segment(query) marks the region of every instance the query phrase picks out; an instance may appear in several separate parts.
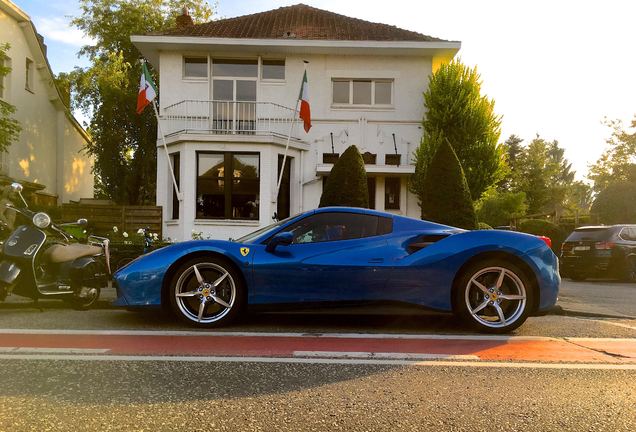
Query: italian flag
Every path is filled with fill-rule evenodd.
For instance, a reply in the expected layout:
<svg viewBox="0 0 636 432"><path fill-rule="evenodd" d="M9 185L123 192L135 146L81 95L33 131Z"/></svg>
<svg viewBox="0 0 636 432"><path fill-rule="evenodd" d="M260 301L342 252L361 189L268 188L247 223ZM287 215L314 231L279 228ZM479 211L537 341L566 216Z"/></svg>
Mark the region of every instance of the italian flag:
<svg viewBox="0 0 636 432"><path fill-rule="evenodd" d="M156 85L153 81L145 62L142 62L142 70L137 101L137 106L136 110L137 114L141 114L145 107L156 98L157 94L157 89Z"/></svg>
<svg viewBox="0 0 636 432"><path fill-rule="evenodd" d="M299 98L301 103L300 110L300 117L304 123L304 128L305 132L309 132L311 125L311 120L310 107L308 99L308 86L307 73L305 70L304 74L303 79L301 86Z"/></svg>

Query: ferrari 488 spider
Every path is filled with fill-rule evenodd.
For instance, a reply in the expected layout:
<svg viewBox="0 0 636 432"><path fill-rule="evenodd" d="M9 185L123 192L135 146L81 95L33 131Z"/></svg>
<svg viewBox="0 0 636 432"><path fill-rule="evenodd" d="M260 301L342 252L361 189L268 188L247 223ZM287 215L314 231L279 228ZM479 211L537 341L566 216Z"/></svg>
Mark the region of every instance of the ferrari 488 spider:
<svg viewBox="0 0 636 432"><path fill-rule="evenodd" d="M276 307L294 305L299 308L330 304L404 303L453 313L481 331L500 333L511 331L521 325L528 316L546 311L556 303L560 281L557 258L544 240L528 234L495 230L470 231L367 209L333 207L312 210L281 221L236 240L196 240L173 244L140 257L118 271L115 276L118 298L114 304L131 309L164 306L185 322L204 327L223 325L238 317L247 307L258 306Z"/></svg>

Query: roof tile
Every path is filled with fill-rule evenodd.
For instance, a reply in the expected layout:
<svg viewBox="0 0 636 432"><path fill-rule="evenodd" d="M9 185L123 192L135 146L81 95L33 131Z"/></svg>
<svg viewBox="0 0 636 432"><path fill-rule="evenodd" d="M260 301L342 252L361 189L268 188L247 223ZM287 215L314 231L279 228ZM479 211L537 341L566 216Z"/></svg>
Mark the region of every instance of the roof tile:
<svg viewBox="0 0 636 432"><path fill-rule="evenodd" d="M431 42L444 40L385 24L369 22L301 4L297 4L264 12L208 22L209 23L178 27L164 32L152 33L156 35L211 37L226 38L279 39L330 40L365 41L418 41Z"/></svg>

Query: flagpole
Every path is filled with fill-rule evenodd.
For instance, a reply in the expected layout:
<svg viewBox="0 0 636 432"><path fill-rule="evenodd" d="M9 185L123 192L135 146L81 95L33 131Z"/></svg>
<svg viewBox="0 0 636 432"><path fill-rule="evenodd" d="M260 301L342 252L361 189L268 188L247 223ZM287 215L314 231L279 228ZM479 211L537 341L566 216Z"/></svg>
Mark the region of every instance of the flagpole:
<svg viewBox="0 0 636 432"><path fill-rule="evenodd" d="M285 168L288 150L289 148L291 137L292 132L297 119L298 109L300 99L299 97L296 101L293 115L289 130L284 153L283 157L282 166L281 166L276 189L273 202L277 204L278 200L278 196L280 189ZM307 65L308 61L304 61L304 65L303 78L301 78L301 90L303 83L304 73L306 73Z"/></svg>
<svg viewBox="0 0 636 432"><path fill-rule="evenodd" d="M160 118L155 99L153 99L152 104L154 111L156 117L157 123L158 132L161 137L162 141L162 145L165 152L170 174L172 179L173 186L176 194L179 201L183 201L183 197L178 186L174 172L173 166L171 161L169 151L166 142L165 136L162 131ZM143 68L145 61L145 59L140 59L140 62Z"/></svg>
<svg viewBox="0 0 636 432"><path fill-rule="evenodd" d="M158 131L161 136L162 140L162 145L164 149L168 163L169 171L171 175L173 186L179 201L183 201L183 197L178 187L172 164L164 135L161 128L161 124L158 111L155 100L153 100L152 103L155 114L157 119L157 123Z"/></svg>

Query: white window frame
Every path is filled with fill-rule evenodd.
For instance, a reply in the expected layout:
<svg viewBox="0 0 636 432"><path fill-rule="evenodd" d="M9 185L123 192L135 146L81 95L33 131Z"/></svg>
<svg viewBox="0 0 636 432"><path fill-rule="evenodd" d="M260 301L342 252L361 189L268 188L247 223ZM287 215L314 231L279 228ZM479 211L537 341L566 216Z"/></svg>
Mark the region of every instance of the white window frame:
<svg viewBox="0 0 636 432"><path fill-rule="evenodd" d="M333 77L331 80L331 106L334 108L377 108L394 108L394 91L395 87L394 82L395 80L391 78L339 78ZM371 104L353 104L353 81L371 81ZM391 83L391 100L389 104L379 104L375 103L375 86L377 82L387 83ZM338 103L334 102L334 82L349 82L349 103Z"/></svg>
<svg viewBox="0 0 636 432"><path fill-rule="evenodd" d="M11 73L11 57L6 56L4 60L0 62L0 67L8 67L9 71L6 75L0 78L0 100L8 101L9 85Z"/></svg>
<svg viewBox="0 0 636 432"><path fill-rule="evenodd" d="M34 93L34 89L35 67L35 62L26 56L25 61L25 90L30 91L28 92Z"/></svg>
<svg viewBox="0 0 636 432"><path fill-rule="evenodd" d="M259 71L259 80L265 83L285 83L287 76L287 68L286 70L287 63L286 58L264 57L259 57L259 63L258 61ZM281 78L265 78L263 75L263 63L266 61L282 61L283 63L285 78L279 79Z"/></svg>
<svg viewBox="0 0 636 432"><path fill-rule="evenodd" d="M211 74L211 64L210 57L206 55L184 54L182 57L182 81L190 81L207 82ZM206 59L206 77L188 76L186 74L186 58L191 58Z"/></svg>

